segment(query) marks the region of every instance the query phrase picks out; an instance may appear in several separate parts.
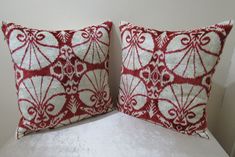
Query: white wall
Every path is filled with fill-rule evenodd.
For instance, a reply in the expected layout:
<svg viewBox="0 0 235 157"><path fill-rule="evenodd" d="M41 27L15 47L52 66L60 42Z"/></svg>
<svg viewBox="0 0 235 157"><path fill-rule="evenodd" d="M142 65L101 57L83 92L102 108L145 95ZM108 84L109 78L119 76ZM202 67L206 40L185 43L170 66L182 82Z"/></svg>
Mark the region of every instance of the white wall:
<svg viewBox="0 0 235 157"><path fill-rule="evenodd" d="M233 144L234 144L234 150L235 148L235 69L235 50L234 48L234 53L231 61L232 61L231 67L230 68L226 86L225 94L224 95L223 104L216 121L217 121L217 124L215 128L215 132L214 133L218 140L223 146L227 152L231 152ZM235 157L235 151L234 153L234 157Z"/></svg>
<svg viewBox="0 0 235 157"><path fill-rule="evenodd" d="M29 27L49 29L75 29L92 24L97 24L105 20L109 19L113 21L114 25L112 33L111 50L110 79L113 95L116 98L119 81L119 76L121 57L120 42L118 26L120 20L126 20L137 24L154 28L174 30L181 29L194 28L209 25L229 19L235 19L235 13L234 8L235 4L235 0L199 0L195 1L189 0L178 0L176 1L168 0L95 0L22 0L0 0L0 20L6 20L15 22ZM0 98L0 145L5 142L8 138L14 134L19 115L17 108L14 80L14 74L9 53L6 44L3 40L3 36L0 32L0 87L1 91ZM217 71L213 80L215 85L213 89L209 107L209 127L214 133L215 123L215 118L220 110L223 95L224 85L229 67L229 61L232 54L235 40L235 30L234 28L229 37L222 56L221 62L218 66Z"/></svg>

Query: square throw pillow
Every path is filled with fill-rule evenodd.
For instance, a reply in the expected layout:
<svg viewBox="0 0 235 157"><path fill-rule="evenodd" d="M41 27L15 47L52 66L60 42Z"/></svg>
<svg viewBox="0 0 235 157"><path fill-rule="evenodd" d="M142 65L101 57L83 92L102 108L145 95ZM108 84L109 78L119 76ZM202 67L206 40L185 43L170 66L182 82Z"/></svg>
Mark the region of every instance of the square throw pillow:
<svg viewBox="0 0 235 157"><path fill-rule="evenodd" d="M137 26L126 22L120 23L120 29L122 45L122 66L118 102L118 110L125 113L154 123L188 135L197 135L207 137L205 131L207 127L206 106L211 88L211 79L215 71L215 68L219 60L227 36L232 28L232 21L228 21L223 23L213 25L208 27L191 30L181 31L160 31Z"/></svg>
<svg viewBox="0 0 235 157"><path fill-rule="evenodd" d="M3 23L2 30L6 39L14 65L19 108L21 116L17 131L17 139L29 133L48 128L54 128L68 124L96 115L108 112L112 109L112 105L108 80L108 66L110 38L110 34L112 23L108 21L99 25L91 26L78 30L71 30L53 31L33 29L20 26L13 23Z"/></svg>

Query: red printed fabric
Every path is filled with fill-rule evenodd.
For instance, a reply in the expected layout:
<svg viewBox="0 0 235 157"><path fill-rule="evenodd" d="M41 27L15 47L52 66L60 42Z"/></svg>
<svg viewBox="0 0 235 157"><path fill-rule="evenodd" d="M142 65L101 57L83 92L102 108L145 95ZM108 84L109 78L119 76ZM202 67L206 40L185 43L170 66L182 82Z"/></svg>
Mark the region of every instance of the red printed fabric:
<svg viewBox="0 0 235 157"><path fill-rule="evenodd" d="M12 23L3 24L2 29L9 47L15 71L17 95L18 95L18 104L21 115L21 117L17 131L17 139L31 132L37 131L48 128L54 128L75 122L82 119L107 112L112 109L112 105L108 80L108 54L110 42L110 34L112 22L106 22L96 26L92 26L77 30L49 31L26 28Z"/></svg>
<svg viewBox="0 0 235 157"><path fill-rule="evenodd" d="M232 20L222 23L199 29L184 31L160 31L137 26L126 22L120 23L120 29L122 44L122 66L118 102L118 110L125 113L177 131L189 135L197 135L207 137L205 131L207 127L206 106L210 94L211 86L211 79L215 71L215 68L219 60L226 38L232 27Z"/></svg>

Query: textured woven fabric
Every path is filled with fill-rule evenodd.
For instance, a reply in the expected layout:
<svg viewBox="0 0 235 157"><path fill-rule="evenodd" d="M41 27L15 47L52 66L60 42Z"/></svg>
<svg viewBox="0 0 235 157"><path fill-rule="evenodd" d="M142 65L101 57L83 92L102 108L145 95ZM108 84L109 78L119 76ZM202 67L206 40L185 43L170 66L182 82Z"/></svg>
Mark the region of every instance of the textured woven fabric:
<svg viewBox="0 0 235 157"><path fill-rule="evenodd" d="M219 60L226 38L232 27L232 20L226 22L217 24L207 27L198 29L181 31L160 31L137 26L126 22L120 23L120 29L122 44L122 66L118 104L119 111L160 125L189 135L196 134L203 136L207 126L206 115L206 106L211 88L211 79L215 71L215 68Z"/></svg>
<svg viewBox="0 0 235 157"><path fill-rule="evenodd" d="M40 30L23 27L12 23L3 24L2 29L6 39L14 65L19 109L22 116L17 131L18 138L28 133L48 128L53 128L75 122L88 117L107 112L112 109L112 105L108 80L108 53L110 42L110 34L112 23L108 21L102 24L88 27L78 30L70 30L54 31Z"/></svg>

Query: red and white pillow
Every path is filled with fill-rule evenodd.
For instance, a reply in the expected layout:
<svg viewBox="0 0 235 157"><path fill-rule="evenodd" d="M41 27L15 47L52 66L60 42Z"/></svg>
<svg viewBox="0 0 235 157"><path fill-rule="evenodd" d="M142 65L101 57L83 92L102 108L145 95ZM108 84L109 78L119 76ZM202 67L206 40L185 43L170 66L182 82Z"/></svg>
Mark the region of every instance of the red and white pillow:
<svg viewBox="0 0 235 157"><path fill-rule="evenodd" d="M232 28L232 21L225 21L227 22L217 24L207 27L193 30L179 31L162 31L136 26L127 22L120 23L120 29L122 44L122 67L118 103L118 110L125 113L154 123L177 131L189 135L194 135L205 136L205 130L207 127L206 106L211 88L211 79L215 71L215 68L218 62L227 36Z"/></svg>
<svg viewBox="0 0 235 157"><path fill-rule="evenodd" d="M108 62L109 56L110 34L112 23L108 21L102 24L88 27L78 30L70 30L54 31L40 30L23 27L13 23L3 24L2 29L9 47L15 71L17 93L18 97L18 104L21 116L17 131L17 137L19 138L31 132L37 131L48 128L53 128L75 122L82 119L107 112L112 109L112 105L108 80Z"/></svg>

